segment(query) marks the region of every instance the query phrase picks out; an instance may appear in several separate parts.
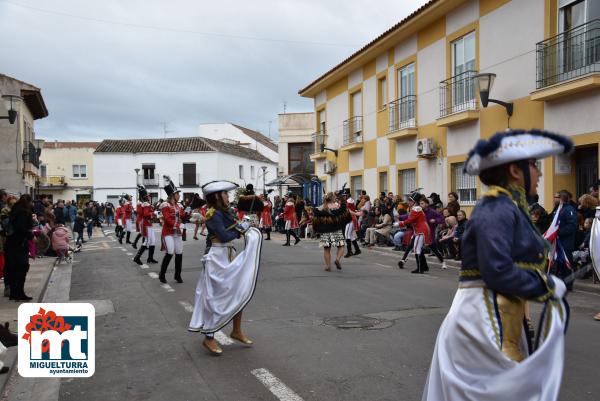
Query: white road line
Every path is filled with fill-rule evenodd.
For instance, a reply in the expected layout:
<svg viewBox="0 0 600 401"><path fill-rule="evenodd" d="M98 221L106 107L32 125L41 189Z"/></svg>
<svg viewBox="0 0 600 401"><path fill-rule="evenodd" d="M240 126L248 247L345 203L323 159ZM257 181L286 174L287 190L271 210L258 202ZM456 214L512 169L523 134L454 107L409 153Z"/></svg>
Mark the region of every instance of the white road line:
<svg viewBox="0 0 600 401"><path fill-rule="evenodd" d="M149 272L148 275L150 277L154 279L157 279L159 277L157 273L153 272Z"/></svg>
<svg viewBox="0 0 600 401"><path fill-rule="evenodd" d="M194 308L191 304L185 301L179 301L179 303L186 311L187 312L192 313L194 309Z"/></svg>
<svg viewBox="0 0 600 401"><path fill-rule="evenodd" d="M143 269L148 269L149 267L150 266L146 264L142 264L140 267Z"/></svg>
<svg viewBox="0 0 600 401"><path fill-rule="evenodd" d="M375 263L376 265L386 268L392 269L394 267L388 266L390 265L386 265L379 263Z"/></svg>
<svg viewBox="0 0 600 401"><path fill-rule="evenodd" d="M127 252L127 249L123 248L121 248L122 251Z"/></svg>
<svg viewBox="0 0 600 401"><path fill-rule="evenodd" d="M216 341L217 341L222 345L230 345L234 343L232 339L221 331L218 331L214 333L214 337Z"/></svg>
<svg viewBox="0 0 600 401"><path fill-rule="evenodd" d="M127 252L126 255L131 256L134 254L130 252Z"/></svg>
<svg viewBox="0 0 600 401"><path fill-rule="evenodd" d="M303 399L294 392L276 377L269 372L268 369L260 368L250 371L262 384L266 386L269 391L275 395L279 400L284 401L303 401Z"/></svg>
<svg viewBox="0 0 600 401"><path fill-rule="evenodd" d="M175 291L169 284L165 283L160 285L162 286L161 287L167 291L168 292L175 292Z"/></svg>

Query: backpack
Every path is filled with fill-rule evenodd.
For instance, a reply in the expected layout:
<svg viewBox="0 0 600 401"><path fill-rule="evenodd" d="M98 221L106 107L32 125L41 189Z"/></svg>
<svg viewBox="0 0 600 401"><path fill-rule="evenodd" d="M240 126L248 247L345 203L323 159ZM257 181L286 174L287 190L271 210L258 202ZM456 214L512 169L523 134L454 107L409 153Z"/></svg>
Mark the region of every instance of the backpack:
<svg viewBox="0 0 600 401"><path fill-rule="evenodd" d="M1 219L0 223L2 231L4 236L8 237L14 234L14 228L10 220L10 216L6 216Z"/></svg>

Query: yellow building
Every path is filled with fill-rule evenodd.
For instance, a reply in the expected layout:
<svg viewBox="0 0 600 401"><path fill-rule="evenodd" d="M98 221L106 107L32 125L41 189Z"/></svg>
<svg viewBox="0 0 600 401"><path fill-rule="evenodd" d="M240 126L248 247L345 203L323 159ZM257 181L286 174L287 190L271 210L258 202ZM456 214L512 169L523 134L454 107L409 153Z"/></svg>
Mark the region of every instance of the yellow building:
<svg viewBox="0 0 600 401"><path fill-rule="evenodd" d="M406 193L420 186L426 194L457 192L462 206L469 211L484 189L478 179L462 174L462 168L468 152L478 140L509 128L541 128L570 136L577 146L572 156L547 159L540 163L544 175L539 185L540 203L551 209L553 192L565 188L577 196L587 192L589 185L598 179L600 128L600 1L589 0L432 0L298 92L302 96L314 99L317 129L315 136L315 172L330 190L340 188L346 181L354 193L363 189L373 196L382 191ZM475 76L482 73L495 73L496 77L489 94L490 98L513 103L513 113L509 119L506 107L490 102L487 108L482 108Z"/></svg>
<svg viewBox="0 0 600 401"><path fill-rule="evenodd" d="M99 143L95 142L45 142L44 145L40 170L39 194L49 196L53 202L60 201L74 200L80 208L88 201L93 198L93 154Z"/></svg>

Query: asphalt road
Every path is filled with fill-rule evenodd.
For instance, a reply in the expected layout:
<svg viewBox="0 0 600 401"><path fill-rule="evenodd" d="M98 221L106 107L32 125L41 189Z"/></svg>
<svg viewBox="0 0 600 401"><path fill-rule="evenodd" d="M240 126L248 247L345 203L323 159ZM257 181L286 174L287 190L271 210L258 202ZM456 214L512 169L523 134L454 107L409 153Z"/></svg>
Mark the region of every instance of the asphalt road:
<svg viewBox="0 0 600 401"><path fill-rule="evenodd" d="M63 380L60 389L60 401L146 400L169 401L192 400L420 400L438 329L450 305L457 286L457 269L442 270L434 264L429 274L415 275L409 272L414 266L412 259L405 270L395 269L397 255L375 250L343 261L343 271L323 272L322 252L315 241L302 241L298 246L282 247L280 239L264 242L260 277L254 297L244 312L244 331L256 344L251 348L237 343L225 345L222 357L209 356L201 346L202 335L187 332L204 246L203 240L184 242L183 285L173 281L173 260L168 275L169 284L163 287L156 277L159 265L141 268L130 261L134 250L128 245L121 246L109 236L86 245L73 266L70 300L111 300L116 311L96 318L96 373L92 378ZM600 294L577 292L569 296L572 314L566 344L566 361L561 400L600 400L600 384L598 380L600 323L592 320L593 313L600 311Z"/></svg>

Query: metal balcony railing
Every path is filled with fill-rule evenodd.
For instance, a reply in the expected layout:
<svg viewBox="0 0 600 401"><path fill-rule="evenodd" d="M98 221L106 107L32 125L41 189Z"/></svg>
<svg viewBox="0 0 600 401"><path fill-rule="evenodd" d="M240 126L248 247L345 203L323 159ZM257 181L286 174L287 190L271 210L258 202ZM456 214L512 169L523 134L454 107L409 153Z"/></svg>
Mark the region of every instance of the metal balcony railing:
<svg viewBox="0 0 600 401"><path fill-rule="evenodd" d="M184 187L195 187L199 186L200 180L200 174L187 174L183 173L185 174L179 174L179 186Z"/></svg>
<svg viewBox="0 0 600 401"><path fill-rule="evenodd" d="M393 101L389 103L389 133L403 129L416 127L415 110L416 112L416 95L409 95Z"/></svg>
<svg viewBox="0 0 600 401"><path fill-rule="evenodd" d="M65 184L65 176L63 175L49 175L51 176L46 176L40 177L39 181L41 186L61 186Z"/></svg>
<svg viewBox="0 0 600 401"><path fill-rule="evenodd" d="M41 151L38 151L34 144L30 142L26 142L25 147L23 151L23 161L31 164L37 168L41 167L40 166L40 155Z"/></svg>
<svg viewBox="0 0 600 401"><path fill-rule="evenodd" d="M325 130L321 130L323 131L318 131L312 134L312 141L314 145L314 152L312 153L320 153L322 148L322 146L327 146L327 134Z"/></svg>
<svg viewBox="0 0 600 401"><path fill-rule="evenodd" d="M472 110L477 110L476 86L475 85L474 76L477 75L477 71L469 70L440 82L440 117L444 117L451 114L463 111Z"/></svg>
<svg viewBox="0 0 600 401"><path fill-rule="evenodd" d="M539 89L584 75L589 73L600 72L600 19L595 19L565 32L536 44L536 88Z"/></svg>
<svg viewBox="0 0 600 401"><path fill-rule="evenodd" d="M142 185L146 187L155 187L159 186L159 177L158 173L154 170L154 177L146 178L143 176L139 176L138 179L138 185Z"/></svg>
<svg viewBox="0 0 600 401"><path fill-rule="evenodd" d="M363 143L363 116L355 116L343 122L343 146L356 143Z"/></svg>

